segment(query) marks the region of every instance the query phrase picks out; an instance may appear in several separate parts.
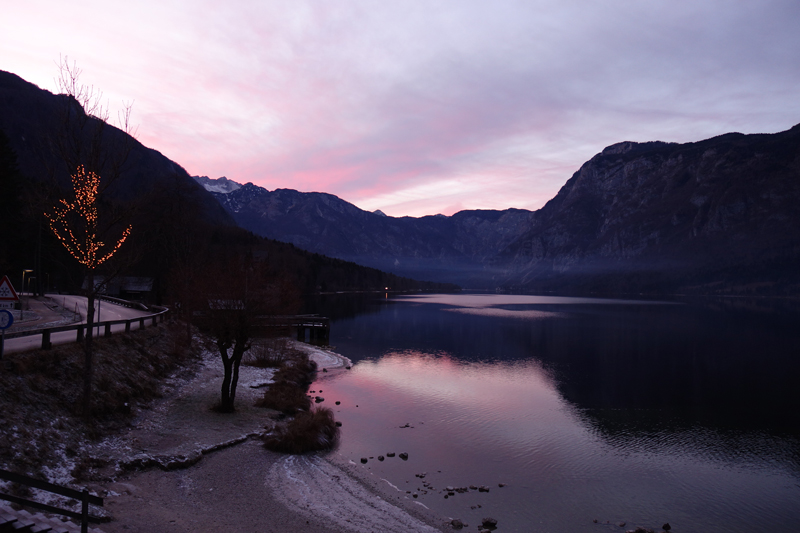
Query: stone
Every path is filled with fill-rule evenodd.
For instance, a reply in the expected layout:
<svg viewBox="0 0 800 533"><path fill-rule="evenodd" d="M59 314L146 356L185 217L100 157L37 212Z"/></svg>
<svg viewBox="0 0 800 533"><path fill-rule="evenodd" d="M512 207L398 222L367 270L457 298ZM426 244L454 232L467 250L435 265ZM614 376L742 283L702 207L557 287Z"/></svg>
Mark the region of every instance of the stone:
<svg viewBox="0 0 800 533"><path fill-rule="evenodd" d="M402 460L408 460L408 454L404 452L405 453L400 453L399 456Z"/></svg>
<svg viewBox="0 0 800 533"><path fill-rule="evenodd" d="M320 396L316 396L315 399L315 403L320 403L324 401L324 398Z"/></svg>
<svg viewBox="0 0 800 533"><path fill-rule="evenodd" d="M451 524L452 528L458 530L462 529L464 527L464 523L461 520L457 519L453 519L450 524Z"/></svg>
<svg viewBox="0 0 800 533"><path fill-rule="evenodd" d="M341 403L340 401L336 401L335 404L336 405L340 405Z"/></svg>
<svg viewBox="0 0 800 533"><path fill-rule="evenodd" d="M490 490L488 486L481 486L478 488L479 492L489 492Z"/></svg>
<svg viewBox="0 0 800 533"><path fill-rule="evenodd" d="M493 518L489 517L482 519L482 527L486 529L493 529L497 527L497 520Z"/></svg>
<svg viewBox="0 0 800 533"><path fill-rule="evenodd" d="M390 452L385 455L388 457L395 457L395 453L394 452Z"/></svg>
<svg viewBox="0 0 800 533"><path fill-rule="evenodd" d="M340 427L342 426L342 422L338 421L335 422L336 427Z"/></svg>
<svg viewBox="0 0 800 533"><path fill-rule="evenodd" d="M664 523L666 524L662 525L662 529L665 531L670 531L671 529L671 527L669 523Z"/></svg>
<svg viewBox="0 0 800 533"><path fill-rule="evenodd" d="M323 368L323 372L326 373L328 372L327 368Z"/></svg>
<svg viewBox="0 0 800 533"><path fill-rule="evenodd" d="M379 461L384 461L384 457L383 455L379 455L378 458Z"/></svg>
<svg viewBox="0 0 800 533"><path fill-rule="evenodd" d="M368 460L366 457L362 457L361 459L361 463L364 464L365 464L369 461Z"/></svg>

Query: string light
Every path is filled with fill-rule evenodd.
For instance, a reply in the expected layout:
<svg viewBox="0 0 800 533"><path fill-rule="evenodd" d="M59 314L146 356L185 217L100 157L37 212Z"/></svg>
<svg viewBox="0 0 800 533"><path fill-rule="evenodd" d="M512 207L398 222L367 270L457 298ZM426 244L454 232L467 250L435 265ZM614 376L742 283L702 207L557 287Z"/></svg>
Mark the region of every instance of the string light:
<svg viewBox="0 0 800 533"><path fill-rule="evenodd" d="M128 226L122 233L121 237L111 249L106 251L100 250L106 245L97 237L97 199L100 176L93 172L86 172L83 166L79 166L75 174L71 175L75 197L75 201L71 203L63 199L55 206L52 214L44 213L50 223L50 228L62 244L75 259L81 264L92 270L111 258L119 249L131 232L132 226Z"/></svg>

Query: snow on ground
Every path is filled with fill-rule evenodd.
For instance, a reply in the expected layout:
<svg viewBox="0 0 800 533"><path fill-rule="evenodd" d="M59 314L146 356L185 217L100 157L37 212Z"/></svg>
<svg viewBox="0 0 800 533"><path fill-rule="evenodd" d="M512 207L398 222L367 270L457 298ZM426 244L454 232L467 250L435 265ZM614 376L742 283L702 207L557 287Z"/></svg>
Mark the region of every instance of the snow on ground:
<svg viewBox="0 0 800 533"><path fill-rule="evenodd" d="M269 471L266 482L271 488L276 499L295 512L333 523L339 529L356 533L369 533L377 530L386 531L437 532L438 530L424 523L404 510L368 490L343 470L318 455L289 455L275 462Z"/></svg>
<svg viewBox="0 0 800 533"><path fill-rule="evenodd" d="M295 341L293 341L293 347L307 353L311 359L317 363L319 372L325 369L331 370L334 369L340 369L351 366L351 361L347 358L334 352L315 346Z"/></svg>
<svg viewBox="0 0 800 533"><path fill-rule="evenodd" d="M222 365L217 354L206 351L196 373L173 376L167 385L164 398L150 409L142 410L127 433L108 439L93 447L92 454L118 464L150 458L161 464L174 458L198 458L187 471L218 480L221 487L230 482L224 480L229 471L215 472L217 460L202 459L208 453L232 442L245 442L247 437L269 430L274 424L269 411L252 405L264 390L258 387L271 380L274 370L242 366L236 401L237 412L230 414L220 414L209 409L219 398L222 376ZM335 465L322 455L287 456L278 455L273 465L265 471L264 486L273 496L274 500L292 512L331 525L336 530L357 533L376 531L403 531L434 532L438 530L426 524L399 506L389 502L391 495L378 496L379 491L360 478L357 472L346 472L347 465ZM352 364L347 358L321 348L293 341L292 346L307 353L318 364L320 371L342 369ZM160 473L150 470L146 478L133 478L119 486L132 487L153 476L164 476L164 484L174 472ZM434 518L426 516L430 524ZM123 500L132 496L122 495Z"/></svg>

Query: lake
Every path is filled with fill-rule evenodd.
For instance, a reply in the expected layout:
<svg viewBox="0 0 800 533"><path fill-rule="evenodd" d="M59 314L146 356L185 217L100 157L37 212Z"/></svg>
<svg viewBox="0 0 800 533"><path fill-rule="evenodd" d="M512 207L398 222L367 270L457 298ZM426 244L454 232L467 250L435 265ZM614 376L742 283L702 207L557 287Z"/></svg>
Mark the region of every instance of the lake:
<svg viewBox="0 0 800 533"><path fill-rule="evenodd" d="M736 299L690 302L670 302L504 295L458 294L406 296L328 296L317 302L317 310L332 317L330 345L355 363L350 371L320 378L312 387L343 424L341 443L336 453L359 464L362 457L369 458L363 468L442 515L464 520L472 531L486 515L498 519L498 531L536 532L623 531L641 526L656 529L669 522L674 532L799 531L800 519L800 315L792 302ZM408 453L408 459L384 457L388 453Z"/></svg>

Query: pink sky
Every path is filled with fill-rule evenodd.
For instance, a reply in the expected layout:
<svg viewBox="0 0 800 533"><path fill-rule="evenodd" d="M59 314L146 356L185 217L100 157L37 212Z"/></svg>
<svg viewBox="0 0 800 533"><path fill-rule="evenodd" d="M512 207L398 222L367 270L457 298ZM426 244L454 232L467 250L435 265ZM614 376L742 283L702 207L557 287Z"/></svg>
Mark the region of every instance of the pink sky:
<svg viewBox="0 0 800 533"><path fill-rule="evenodd" d="M380 209L393 216L453 213L462 209L540 208L582 164L606 146L624 140L689 142L732 131L747 133L782 131L800 122L800 8L797 0L745 2L727 0L685 1L430 1L398 2L209 1L65 2L26 0L3 7L0 23L0 68L53 91L59 56L67 56L83 70L82 82L101 88L112 110L131 100L139 140L184 166L191 175L222 176L267 187L332 193L366 210Z"/></svg>

